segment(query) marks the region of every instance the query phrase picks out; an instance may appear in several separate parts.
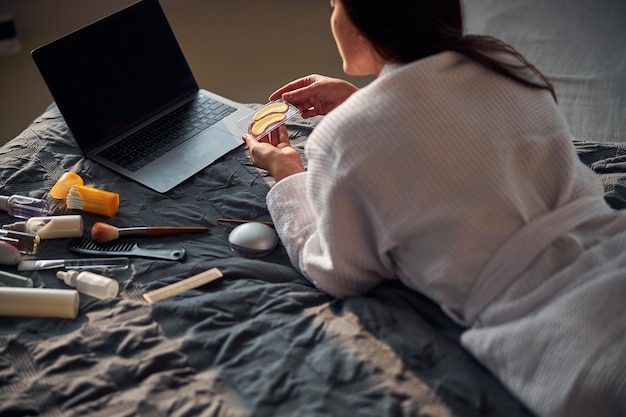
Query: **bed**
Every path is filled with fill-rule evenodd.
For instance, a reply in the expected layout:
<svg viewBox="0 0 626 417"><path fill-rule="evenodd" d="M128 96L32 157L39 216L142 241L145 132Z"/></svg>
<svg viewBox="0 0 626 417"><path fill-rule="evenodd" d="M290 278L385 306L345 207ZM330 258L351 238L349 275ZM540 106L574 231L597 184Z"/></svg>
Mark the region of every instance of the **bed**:
<svg viewBox="0 0 626 417"><path fill-rule="evenodd" d="M185 183L161 195L124 178L82 156L54 103L0 150L0 182L4 195L17 194L48 199L53 215L82 214L86 237L93 223L100 221L120 227L210 225L210 233L155 237L121 237L144 248L185 249L186 257L176 261L131 256L131 268L107 273L121 284L118 297L102 300L82 295L76 319L13 317L0 318L0 416L378 416L530 416L534 415L459 345L460 328L426 298L395 283L384 285L361 297L337 300L319 291L292 268L281 244L265 258L247 259L229 250L228 235L235 225L218 222L219 217L271 222L264 199L273 179L251 164L242 145ZM626 37L626 4L618 0L534 1L467 0L468 30L503 37L523 52L554 81L563 111L572 128L573 140L581 159L602 177L608 203L616 209L626 208L626 142L626 56L621 43ZM86 184L120 194L120 207L113 218L67 208L63 201L50 198L49 191L62 174L69 171L79 173ZM150 305L143 294L217 267L222 278ZM85 257L69 250L75 239L44 240L36 257L45 259ZM318 120L294 118L288 124L291 141L300 152ZM55 276L55 270L19 272L32 278L36 288L69 288ZM1 212L2 225L16 220ZM15 267L2 266L5 271L17 273Z"/></svg>

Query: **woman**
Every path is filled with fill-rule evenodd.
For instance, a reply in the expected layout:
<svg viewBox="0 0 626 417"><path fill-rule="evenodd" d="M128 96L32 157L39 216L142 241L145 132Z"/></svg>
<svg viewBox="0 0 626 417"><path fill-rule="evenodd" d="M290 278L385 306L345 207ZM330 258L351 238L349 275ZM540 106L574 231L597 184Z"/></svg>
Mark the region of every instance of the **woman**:
<svg viewBox="0 0 626 417"><path fill-rule="evenodd" d="M254 164L269 171L278 181L268 194L267 203L278 232L295 267L321 289L339 298L365 293L386 280L396 279L435 300L453 319L468 327L462 337L462 344L499 377L532 410L542 416L626 415L625 325L626 269L626 216L610 209L603 199L603 188L597 176L579 161L549 81L513 49L494 38L464 35L460 0L385 1L332 0L331 26L347 75L374 75L378 78L361 90L344 81L313 75L293 82L272 93L271 100L281 97L299 107L303 116L326 115L310 136L305 149L308 163L306 171L296 151L290 147L285 127L266 138L244 136Z"/></svg>

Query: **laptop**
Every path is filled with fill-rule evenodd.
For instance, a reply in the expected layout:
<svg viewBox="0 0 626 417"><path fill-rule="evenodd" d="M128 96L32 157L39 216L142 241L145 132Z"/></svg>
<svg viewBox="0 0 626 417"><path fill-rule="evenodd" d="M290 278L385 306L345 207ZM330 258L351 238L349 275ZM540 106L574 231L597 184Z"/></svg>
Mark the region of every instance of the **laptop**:
<svg viewBox="0 0 626 417"><path fill-rule="evenodd" d="M30 53L83 154L87 157L157 192L164 193L178 185L243 143L241 121L252 112L250 108L203 89L199 88L158 0L142 0L34 50ZM213 112L196 119L196 112ZM177 137L178 128L183 130L182 137Z"/></svg>

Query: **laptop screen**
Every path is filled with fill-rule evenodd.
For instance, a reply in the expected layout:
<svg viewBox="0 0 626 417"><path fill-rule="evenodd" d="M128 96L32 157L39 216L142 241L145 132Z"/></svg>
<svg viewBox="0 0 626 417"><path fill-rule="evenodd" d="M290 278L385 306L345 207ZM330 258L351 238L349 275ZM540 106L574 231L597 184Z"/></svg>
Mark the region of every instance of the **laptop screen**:
<svg viewBox="0 0 626 417"><path fill-rule="evenodd" d="M33 51L32 55L55 101L79 145L84 152L138 125L179 101L197 93L198 87L166 18L157 0L144 0Z"/></svg>

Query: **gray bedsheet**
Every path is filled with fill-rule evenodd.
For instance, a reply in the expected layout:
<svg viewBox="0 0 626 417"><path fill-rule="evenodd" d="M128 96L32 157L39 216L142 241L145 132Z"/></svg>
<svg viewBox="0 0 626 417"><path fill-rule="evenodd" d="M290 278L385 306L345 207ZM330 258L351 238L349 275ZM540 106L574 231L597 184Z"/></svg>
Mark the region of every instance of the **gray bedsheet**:
<svg viewBox="0 0 626 417"><path fill-rule="evenodd" d="M528 416L527 410L457 344L460 330L426 299L398 284L383 286L367 296L338 301L317 290L291 267L282 246L266 257L255 261L236 256L228 247L227 236L232 226L215 223L221 217L270 220L263 201L272 179L251 165L243 145L168 194L157 194L81 157L54 105L19 136L0 149L0 182L4 192L48 198L47 192L64 171L78 172L88 184L121 194L119 213L111 219L82 212L87 233L94 221L104 221L118 226L159 225L211 225L211 233L153 238L123 238L149 248L185 248L188 254L182 262L132 258L132 269L114 274L122 289L119 298L103 301L82 295L78 319L0 318L0 416L68 416L79 415L102 416L328 416L332 415L387 416ZM170 299L149 306L141 294L213 267L221 269L224 278ZM85 256L67 251L72 239L44 240L37 257L44 259ZM37 287L66 288L51 270L30 273ZM294 144L300 149L312 126L300 119L288 127ZM63 202L51 199L54 215L70 213ZM15 220L2 213L0 219L4 224Z"/></svg>
<svg viewBox="0 0 626 417"><path fill-rule="evenodd" d="M132 269L114 274L122 289L119 298L101 301L83 295L77 320L54 319L0 318L0 416L53 415L127 416L148 415L189 416L324 416L349 414L367 416L529 416L528 411L458 345L461 329L447 319L430 301L396 283L381 287L366 296L340 302L318 291L291 267L282 246L265 258L254 260L237 257L228 247L227 236L232 226L215 223L218 217L270 220L263 201L272 179L250 164L243 145L168 194L158 194L129 181L82 157L54 105L19 136L0 150L0 182L3 192L43 197L64 171L78 171L88 184L121 194L121 206L113 219L67 209L63 202L51 199L53 214L81 213L87 232L95 221L104 221L120 227L143 225L211 225L210 234L146 238L123 238L149 248L185 248L188 254L182 262L132 258ZM607 199L618 207L626 200L623 186L610 186L625 180L623 161L626 150L622 145L578 141L576 145L582 159L607 179ZM225 274L222 279L164 301L148 306L141 294L216 266ZM41 259L84 257L68 251L71 239L44 240L38 255ZM300 151L313 125L298 119L288 127L293 141ZM51 270L29 273L38 287L65 288ZM0 212L2 224L15 220Z"/></svg>

